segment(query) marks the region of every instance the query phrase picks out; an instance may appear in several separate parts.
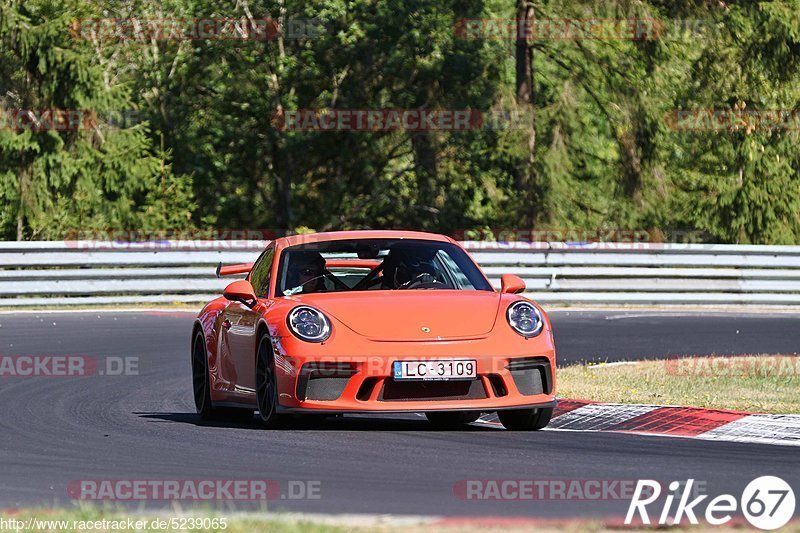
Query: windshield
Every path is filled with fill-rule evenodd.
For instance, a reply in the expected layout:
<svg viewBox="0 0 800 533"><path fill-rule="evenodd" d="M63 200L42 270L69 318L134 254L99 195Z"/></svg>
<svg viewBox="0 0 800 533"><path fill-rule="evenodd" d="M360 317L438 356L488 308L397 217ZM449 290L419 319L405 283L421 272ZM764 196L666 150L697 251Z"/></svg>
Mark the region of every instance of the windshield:
<svg viewBox="0 0 800 533"><path fill-rule="evenodd" d="M385 290L433 290L440 289L493 291L491 286L474 263L462 249L452 243L421 240L397 239L361 239L310 243L287 247L282 251L277 290L277 295L286 295L328 292Z"/></svg>

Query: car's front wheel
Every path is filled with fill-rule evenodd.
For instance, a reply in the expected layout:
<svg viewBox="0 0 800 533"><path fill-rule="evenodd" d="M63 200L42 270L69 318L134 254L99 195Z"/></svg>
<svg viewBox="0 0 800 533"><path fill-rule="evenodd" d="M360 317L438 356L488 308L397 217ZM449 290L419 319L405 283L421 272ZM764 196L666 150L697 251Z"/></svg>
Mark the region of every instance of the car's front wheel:
<svg viewBox="0 0 800 533"><path fill-rule="evenodd" d="M263 335L259 341L256 360L256 389L257 405L259 413L259 419L264 427L273 428L277 425L279 415L277 414L278 398L278 393L272 345L268 335Z"/></svg>
<svg viewBox="0 0 800 533"><path fill-rule="evenodd" d="M525 431L538 430L547 426L552 416L553 408L535 408L533 409L528 409L508 410L498 411L498 417L503 426L508 430L519 431Z"/></svg>
<svg viewBox="0 0 800 533"><path fill-rule="evenodd" d="M426 412L425 415L429 422L437 427L448 428L453 428L474 422L479 418L481 413L473 411L457 411L435 412Z"/></svg>

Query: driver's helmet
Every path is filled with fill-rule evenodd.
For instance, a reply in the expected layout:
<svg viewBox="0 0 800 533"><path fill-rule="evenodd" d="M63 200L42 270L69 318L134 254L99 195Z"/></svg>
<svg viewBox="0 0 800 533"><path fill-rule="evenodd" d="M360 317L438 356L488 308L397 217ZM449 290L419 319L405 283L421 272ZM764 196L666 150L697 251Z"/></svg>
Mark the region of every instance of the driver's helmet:
<svg viewBox="0 0 800 533"><path fill-rule="evenodd" d="M435 251L420 247L393 247L385 260L384 275L384 280L383 284L385 288L399 288L414 281L427 282L436 280L436 270L433 259Z"/></svg>
<svg viewBox="0 0 800 533"><path fill-rule="evenodd" d="M311 251L296 251L291 253L289 267L287 273L287 287L293 287L298 286L305 280L324 275L326 261L319 252Z"/></svg>

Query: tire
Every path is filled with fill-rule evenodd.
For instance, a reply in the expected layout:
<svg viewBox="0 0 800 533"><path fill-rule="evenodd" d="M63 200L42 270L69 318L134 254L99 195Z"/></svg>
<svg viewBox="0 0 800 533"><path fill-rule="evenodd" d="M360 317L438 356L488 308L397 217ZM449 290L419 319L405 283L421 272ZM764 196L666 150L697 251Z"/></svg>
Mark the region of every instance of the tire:
<svg viewBox="0 0 800 533"><path fill-rule="evenodd" d="M207 354L203 333L199 330L195 337L192 352L192 366L193 388L196 411L201 419L211 421L227 420L245 423L252 420L253 410L231 407L214 407L210 395L210 378Z"/></svg>
<svg viewBox="0 0 800 533"><path fill-rule="evenodd" d="M216 413L213 407L210 395L210 379L208 367L208 361L204 337L202 332L198 331L194 339L192 349L192 369L193 389L196 411L200 418L206 420L214 419Z"/></svg>
<svg viewBox="0 0 800 533"><path fill-rule="evenodd" d="M278 394L273 353L270 338L264 334L259 341L256 357L256 393L258 412L258 419L265 428L275 428L279 421L279 415L277 414Z"/></svg>
<svg viewBox="0 0 800 533"><path fill-rule="evenodd" d="M537 408L531 409L508 410L498 411L498 417L503 426L508 430L517 431L529 431L542 429L548 425L553 413L553 408Z"/></svg>
<svg viewBox="0 0 800 533"><path fill-rule="evenodd" d="M426 412L425 415L429 422L435 426L443 428L454 428L474 422L479 418L481 413L477 411L455 411L439 412L435 411L433 412Z"/></svg>

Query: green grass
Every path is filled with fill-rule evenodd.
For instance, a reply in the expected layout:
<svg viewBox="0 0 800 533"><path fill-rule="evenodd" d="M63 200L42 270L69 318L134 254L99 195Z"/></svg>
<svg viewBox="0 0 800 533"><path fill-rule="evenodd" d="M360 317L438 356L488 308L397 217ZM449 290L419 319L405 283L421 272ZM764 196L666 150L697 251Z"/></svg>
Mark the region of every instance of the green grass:
<svg viewBox="0 0 800 533"><path fill-rule="evenodd" d="M639 362L631 364L600 364L571 366L559 369L556 382L559 397L614 403L637 403L699 407L782 414L800 413L800 356L742 356L736 357L689 358Z"/></svg>

